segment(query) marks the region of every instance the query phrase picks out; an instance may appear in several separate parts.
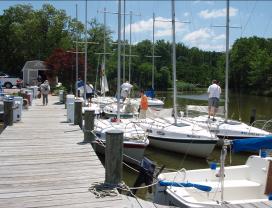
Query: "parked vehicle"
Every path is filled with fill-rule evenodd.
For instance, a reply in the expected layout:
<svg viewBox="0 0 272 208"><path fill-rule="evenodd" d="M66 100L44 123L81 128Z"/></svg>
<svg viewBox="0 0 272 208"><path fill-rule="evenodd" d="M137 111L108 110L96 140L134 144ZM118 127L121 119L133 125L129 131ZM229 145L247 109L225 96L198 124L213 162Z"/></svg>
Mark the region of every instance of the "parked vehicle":
<svg viewBox="0 0 272 208"><path fill-rule="evenodd" d="M23 80L17 77L13 77L8 75L8 74L1 72L0 73L0 80L3 87L8 88L12 88L13 86L17 86L15 87L21 88L23 84Z"/></svg>

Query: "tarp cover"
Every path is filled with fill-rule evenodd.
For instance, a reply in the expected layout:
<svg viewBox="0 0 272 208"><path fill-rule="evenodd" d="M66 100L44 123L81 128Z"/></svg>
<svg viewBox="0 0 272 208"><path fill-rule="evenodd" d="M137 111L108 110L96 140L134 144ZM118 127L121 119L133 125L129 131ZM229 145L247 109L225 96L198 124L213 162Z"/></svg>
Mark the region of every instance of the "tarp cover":
<svg viewBox="0 0 272 208"><path fill-rule="evenodd" d="M272 135L267 135L269 136L266 136L258 138L240 139L234 140L233 143L233 150L234 152L247 151L258 151L261 149L272 149Z"/></svg>

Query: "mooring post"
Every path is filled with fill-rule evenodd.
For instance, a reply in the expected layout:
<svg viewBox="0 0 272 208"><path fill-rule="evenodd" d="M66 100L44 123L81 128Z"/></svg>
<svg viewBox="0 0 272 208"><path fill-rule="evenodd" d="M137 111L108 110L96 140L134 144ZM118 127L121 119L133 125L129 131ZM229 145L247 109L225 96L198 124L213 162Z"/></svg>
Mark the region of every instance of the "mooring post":
<svg viewBox="0 0 272 208"><path fill-rule="evenodd" d="M67 94L67 92L65 91L63 91L63 102L65 106L65 109L67 109L67 104L66 102L67 98L66 100Z"/></svg>
<svg viewBox="0 0 272 208"><path fill-rule="evenodd" d="M76 99L74 105L74 125L79 125L81 129L82 127L82 100L78 99Z"/></svg>
<svg viewBox="0 0 272 208"><path fill-rule="evenodd" d="M84 113L84 141L82 142L87 143L94 141L94 135L91 131L95 130L94 129L94 125L95 111L93 110L86 109Z"/></svg>
<svg viewBox="0 0 272 208"><path fill-rule="evenodd" d="M256 108L252 109L250 119L250 124L252 124L256 119L256 109L254 109Z"/></svg>
<svg viewBox="0 0 272 208"><path fill-rule="evenodd" d="M123 151L123 132L119 130L110 130L106 132L106 138L105 159L105 171L106 169L105 182L106 184L117 185L121 183L122 177L122 171Z"/></svg>
<svg viewBox="0 0 272 208"><path fill-rule="evenodd" d="M4 124L5 128L7 126L12 126L13 124L13 100L4 100Z"/></svg>

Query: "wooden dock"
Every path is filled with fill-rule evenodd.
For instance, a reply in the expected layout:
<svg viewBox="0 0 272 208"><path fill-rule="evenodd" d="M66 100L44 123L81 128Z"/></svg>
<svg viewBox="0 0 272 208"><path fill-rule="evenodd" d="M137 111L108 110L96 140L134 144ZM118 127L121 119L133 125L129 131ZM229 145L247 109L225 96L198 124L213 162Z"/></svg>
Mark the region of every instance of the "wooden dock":
<svg viewBox="0 0 272 208"><path fill-rule="evenodd" d="M26 208L35 207L74 208L107 207L163 207L149 202L144 201L121 195L99 198L89 191L89 187L98 182L103 183L105 176L105 170L90 144L80 144L83 140L83 132L79 127L66 122L66 110L63 105L57 104L58 97L49 96L49 106L42 106L41 100L34 100L33 105L27 110L23 111L22 121L14 124L14 125L5 129L0 136L0 208Z"/></svg>

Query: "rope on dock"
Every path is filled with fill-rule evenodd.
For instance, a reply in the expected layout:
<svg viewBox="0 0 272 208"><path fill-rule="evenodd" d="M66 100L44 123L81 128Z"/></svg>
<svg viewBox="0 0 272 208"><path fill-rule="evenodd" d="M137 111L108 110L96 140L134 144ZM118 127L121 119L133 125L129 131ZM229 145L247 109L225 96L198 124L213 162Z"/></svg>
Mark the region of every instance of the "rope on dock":
<svg viewBox="0 0 272 208"><path fill-rule="evenodd" d="M94 183L88 190L95 195L96 198L113 197L115 197L119 195L118 190L117 192L116 186L110 185L111 184L99 183Z"/></svg>

